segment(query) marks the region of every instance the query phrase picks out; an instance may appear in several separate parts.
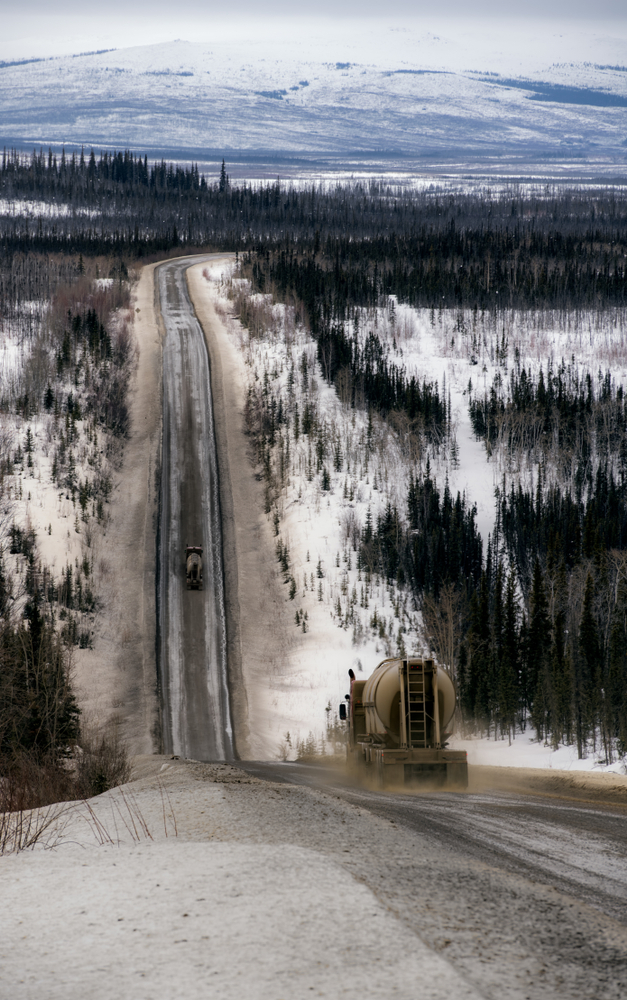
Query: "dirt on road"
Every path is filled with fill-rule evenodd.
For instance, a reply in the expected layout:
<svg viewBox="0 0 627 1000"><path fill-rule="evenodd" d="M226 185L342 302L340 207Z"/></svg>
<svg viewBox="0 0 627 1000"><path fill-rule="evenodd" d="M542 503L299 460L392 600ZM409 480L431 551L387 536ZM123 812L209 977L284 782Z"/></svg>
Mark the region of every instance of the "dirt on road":
<svg viewBox="0 0 627 1000"><path fill-rule="evenodd" d="M574 800L580 803L588 802L596 807L605 805L612 808L619 807L627 809L627 776L610 773L597 773L586 771L561 771L549 769L539 769L478 766L469 767L469 792L500 791L531 795Z"/></svg>

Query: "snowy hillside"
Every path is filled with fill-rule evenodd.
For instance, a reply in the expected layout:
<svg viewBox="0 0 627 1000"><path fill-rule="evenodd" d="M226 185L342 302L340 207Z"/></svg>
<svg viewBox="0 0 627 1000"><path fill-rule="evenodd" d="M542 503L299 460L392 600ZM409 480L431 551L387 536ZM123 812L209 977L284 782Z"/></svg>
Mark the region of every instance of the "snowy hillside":
<svg viewBox="0 0 627 1000"><path fill-rule="evenodd" d="M327 160L337 166L395 159L409 163L442 158L473 161L505 156L522 166L548 157L563 160L581 158L607 165L624 163L627 156L627 107L626 26L580 26L566 30L550 22L491 25L459 21L443 24L441 32L419 21L403 26L365 21L356 25L292 24L281 32L274 26L251 25L234 35L217 26L210 42L177 41L85 55L0 63L0 107L3 145L58 144L128 147L170 155L297 164Z"/></svg>
<svg viewBox="0 0 627 1000"><path fill-rule="evenodd" d="M470 339L471 313L414 309L389 298L386 305L369 312L363 309L358 330L351 326L351 336L365 337L365 330L374 325L383 344L411 373L440 385L453 415L451 441L441 446L434 442L411 460L391 426L342 401L324 379L312 339L291 310L251 291L247 282L232 278L232 267L220 262L204 270L203 294L211 296L233 344L239 349L241 376L248 390L249 428L264 396L270 412L296 414L293 432L282 427L279 415L263 461L279 469L274 487L268 486L266 509L276 537L276 553L284 581L284 599L293 618L292 637L282 654L280 667L266 678L273 711L259 737L267 749L291 757L309 733L310 742L324 734L325 709L331 744L333 716L344 694L349 667L366 677L382 658L424 648L426 639L416 603L407 589L368 571L360 560L358 540L368 519L374 524L390 503L404 511L410 474L428 461L436 483L464 496L477 508L476 520L485 548L495 528L495 488L503 482L534 485L538 474L537 457L529 456L516 464L506 452L495 449L490 457L473 432L468 407L470 382L476 395L491 385L499 371L505 376L519 362L532 374L550 359L574 358L582 373L610 366L617 384L627 386L627 357L622 317L604 317L596 326L592 315L583 315L578 323L564 324L556 314L501 313L499 322L484 321L481 334ZM472 763L543 768L623 770L623 760L605 761L600 747L578 759L576 747L561 745L557 750L538 738L530 727L500 739L456 738L454 745L467 749ZM329 447L321 456L304 432L307 412L315 414ZM233 315L246 316L247 330Z"/></svg>

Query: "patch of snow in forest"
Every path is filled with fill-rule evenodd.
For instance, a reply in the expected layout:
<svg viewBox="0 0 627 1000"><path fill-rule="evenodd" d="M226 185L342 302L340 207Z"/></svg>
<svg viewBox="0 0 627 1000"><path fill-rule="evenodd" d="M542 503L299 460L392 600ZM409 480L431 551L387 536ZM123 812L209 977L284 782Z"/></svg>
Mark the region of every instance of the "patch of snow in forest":
<svg viewBox="0 0 627 1000"><path fill-rule="evenodd" d="M67 204L41 201L0 198L0 215L12 217L43 218L65 218L71 216L94 216L98 213L85 207L73 206Z"/></svg>
<svg viewBox="0 0 627 1000"><path fill-rule="evenodd" d="M5 391L8 386L8 382L18 373L22 362L23 354L22 348L19 341L15 337L3 332L0 335L0 381L1 391Z"/></svg>

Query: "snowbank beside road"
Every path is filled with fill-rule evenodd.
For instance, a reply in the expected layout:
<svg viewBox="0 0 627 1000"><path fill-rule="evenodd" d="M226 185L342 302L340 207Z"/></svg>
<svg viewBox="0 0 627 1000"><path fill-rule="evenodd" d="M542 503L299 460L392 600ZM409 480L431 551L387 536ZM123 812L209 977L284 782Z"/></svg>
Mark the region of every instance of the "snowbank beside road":
<svg viewBox="0 0 627 1000"><path fill-rule="evenodd" d="M396 839L389 823L311 790L266 784L228 766L145 758L142 766L153 775L126 787L127 811L117 789L89 802L71 805L58 849L0 858L0 892L4 903L0 947L0 994L22 1000L44 995L51 1000L77 1000L119 997L150 1000L155 997L275 1000L307 996L388 998L413 996L418 982L423 1000L474 1000L480 995L440 956L433 951L347 868L352 851L364 846L374 834ZM115 842L98 844L105 829ZM354 961L357 945L363 961Z"/></svg>
<svg viewBox="0 0 627 1000"><path fill-rule="evenodd" d="M397 800L413 813L418 825L400 823L393 796L313 788L258 780L236 768L147 755L134 761L134 782L83 803L71 803L60 818L56 848L0 857L0 996L20 1000L85 1000L179 998L183 1000L298 1000L305 997L444 1000L504 996L511 1000L600 996L616 999L624 993L624 927L598 909L599 897L582 902L579 880L568 883L568 866L580 865L582 880L597 892L608 877L616 894L624 880L619 838L607 835L621 821L627 778L607 775L539 774L524 770L480 769L481 795L404 796ZM575 800L559 813L545 800L546 812L520 798L520 793L586 800L572 831L568 824ZM594 825L593 801L613 809L608 824ZM502 851L487 863L481 846L491 849L506 825ZM494 787L511 793L504 798L488 794ZM481 853L467 852L468 837Z"/></svg>

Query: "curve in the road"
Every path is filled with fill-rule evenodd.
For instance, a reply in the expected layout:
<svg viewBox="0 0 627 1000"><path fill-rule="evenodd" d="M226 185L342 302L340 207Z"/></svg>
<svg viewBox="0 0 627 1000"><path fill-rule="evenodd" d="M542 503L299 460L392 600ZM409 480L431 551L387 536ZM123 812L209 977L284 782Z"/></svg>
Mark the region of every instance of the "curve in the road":
<svg viewBox="0 0 627 1000"><path fill-rule="evenodd" d="M235 758L227 672L227 647L220 501L209 358L203 332L189 297L185 275L186 269L217 255L207 255L172 260L157 268L157 297L164 328L163 357L163 428L157 577L158 651L162 714L163 751L202 761L229 760ZM203 545L204 590L187 591L184 552L186 544Z"/></svg>

